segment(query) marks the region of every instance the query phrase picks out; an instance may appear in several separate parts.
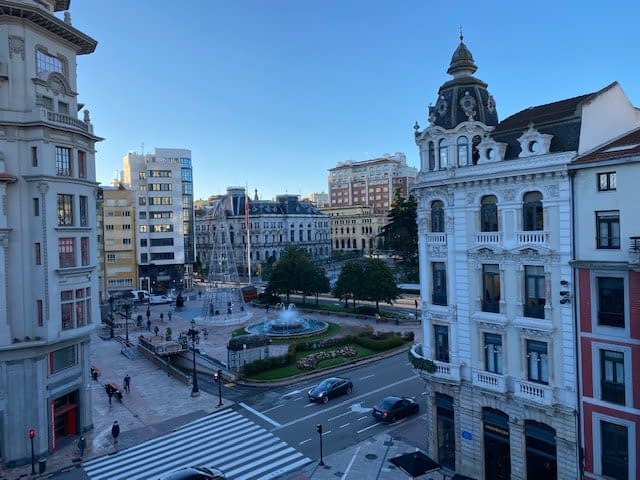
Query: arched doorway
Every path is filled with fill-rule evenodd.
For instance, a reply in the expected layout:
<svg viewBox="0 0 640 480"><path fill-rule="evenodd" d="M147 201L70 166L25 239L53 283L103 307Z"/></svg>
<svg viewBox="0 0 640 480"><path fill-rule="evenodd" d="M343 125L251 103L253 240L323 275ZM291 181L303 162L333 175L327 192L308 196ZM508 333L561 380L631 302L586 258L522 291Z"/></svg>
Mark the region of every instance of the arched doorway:
<svg viewBox="0 0 640 480"><path fill-rule="evenodd" d="M510 480L511 475L510 445L508 419L508 415L498 410L484 407L483 412L484 458L485 470L485 478L495 480Z"/></svg>
<svg viewBox="0 0 640 480"><path fill-rule="evenodd" d="M526 458L527 479L538 479L553 480L557 479L556 435L555 430L547 425L535 421L527 420L525 424Z"/></svg>

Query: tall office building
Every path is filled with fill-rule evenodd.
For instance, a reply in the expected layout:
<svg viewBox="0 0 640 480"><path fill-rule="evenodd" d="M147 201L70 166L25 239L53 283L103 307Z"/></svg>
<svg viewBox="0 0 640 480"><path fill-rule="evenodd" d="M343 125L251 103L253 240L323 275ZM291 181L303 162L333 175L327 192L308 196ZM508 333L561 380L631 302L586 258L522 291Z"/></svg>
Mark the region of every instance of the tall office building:
<svg viewBox="0 0 640 480"><path fill-rule="evenodd" d="M123 159L124 170L123 181L133 192L136 211L136 244L138 268L138 287L154 293L161 293L191 287L192 283L195 252L192 165L190 150L182 149L156 148L153 154L128 153Z"/></svg>
<svg viewBox="0 0 640 480"><path fill-rule="evenodd" d="M37 457L48 455L67 439L92 428L89 364L90 334L99 320L95 195L96 190L94 144L101 139L94 135L88 109L80 120L77 113L85 108L78 98L76 70L78 56L93 53L97 42L73 26L68 12L62 19L55 14L69 8L70 0L0 1L0 191L3 206L0 213L0 373L0 454L6 467L31 461L31 445L26 429L35 428L34 453Z"/></svg>

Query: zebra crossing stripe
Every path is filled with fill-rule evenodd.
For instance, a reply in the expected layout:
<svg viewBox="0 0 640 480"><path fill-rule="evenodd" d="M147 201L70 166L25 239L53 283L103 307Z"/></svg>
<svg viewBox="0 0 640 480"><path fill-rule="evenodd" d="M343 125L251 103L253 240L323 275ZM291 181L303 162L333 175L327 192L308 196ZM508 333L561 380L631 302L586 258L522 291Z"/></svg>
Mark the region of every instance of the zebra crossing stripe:
<svg viewBox="0 0 640 480"><path fill-rule="evenodd" d="M217 468L224 472L228 480L246 480L262 479L269 480L310 462L306 457L273 434L233 409L227 408L192 422L166 435L116 453L86 462L82 466L91 480L146 480L155 479L164 474L187 466L205 466Z"/></svg>

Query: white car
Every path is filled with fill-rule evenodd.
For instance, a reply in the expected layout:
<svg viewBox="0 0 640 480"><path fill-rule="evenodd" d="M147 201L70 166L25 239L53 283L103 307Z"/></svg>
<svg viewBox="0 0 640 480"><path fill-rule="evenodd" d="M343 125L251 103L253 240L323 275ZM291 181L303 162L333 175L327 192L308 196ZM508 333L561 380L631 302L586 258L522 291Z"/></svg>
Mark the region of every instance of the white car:
<svg viewBox="0 0 640 480"><path fill-rule="evenodd" d="M169 304L173 302L173 301L169 296L165 295L151 295L149 299L149 303L152 304Z"/></svg>

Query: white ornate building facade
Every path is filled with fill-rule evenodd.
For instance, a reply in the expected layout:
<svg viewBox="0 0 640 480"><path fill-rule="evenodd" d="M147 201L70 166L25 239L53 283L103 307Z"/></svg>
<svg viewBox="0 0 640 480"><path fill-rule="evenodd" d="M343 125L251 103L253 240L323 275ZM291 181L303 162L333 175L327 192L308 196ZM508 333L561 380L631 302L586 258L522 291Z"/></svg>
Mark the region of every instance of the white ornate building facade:
<svg viewBox="0 0 640 480"><path fill-rule="evenodd" d="M423 335L424 343L413 348L412 359L427 384L430 454L446 468L478 479L573 479L579 476L579 426L574 315L570 294L573 282L572 269L571 191L567 167L578 151L602 143L613 130L624 131L630 127L623 121L599 131L595 126L614 104L627 114L633 109L616 83L594 93L529 108L498 122L495 102L485 83L473 76L477 68L462 38L447 72L454 77L440 87L435 107L429 107L429 126L422 131L416 123L415 138L420 150L421 166L414 191L418 199L418 216Z"/></svg>
<svg viewBox="0 0 640 480"><path fill-rule="evenodd" d="M91 54L98 43L73 26L67 11L62 19L55 14L69 8L70 0L0 1L0 196L2 200L0 210L0 399L0 455L6 467L30 462L31 447L27 429L35 428L34 453L40 458L92 427L89 364L90 333L99 321L96 221L95 143L101 139L94 134L87 109L81 121L76 113L85 107L78 100L76 69L77 56Z"/></svg>

